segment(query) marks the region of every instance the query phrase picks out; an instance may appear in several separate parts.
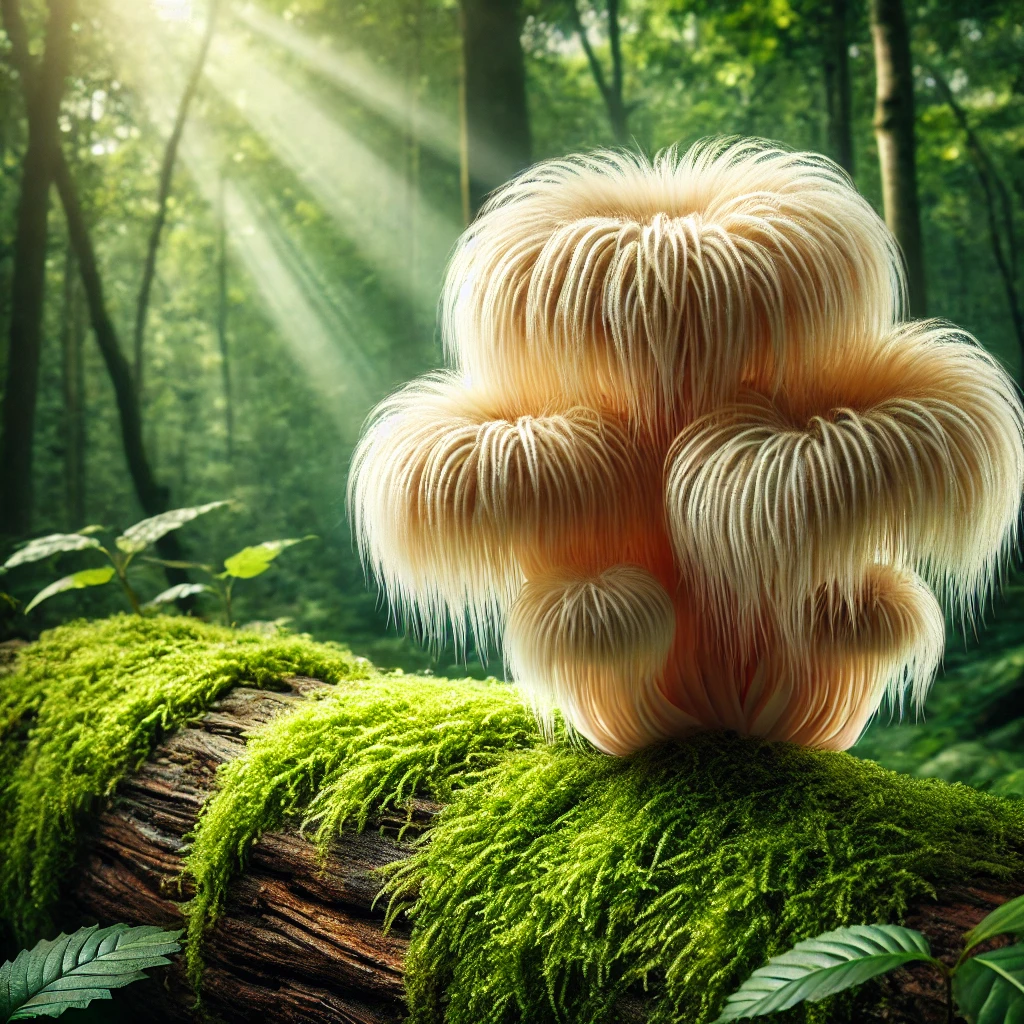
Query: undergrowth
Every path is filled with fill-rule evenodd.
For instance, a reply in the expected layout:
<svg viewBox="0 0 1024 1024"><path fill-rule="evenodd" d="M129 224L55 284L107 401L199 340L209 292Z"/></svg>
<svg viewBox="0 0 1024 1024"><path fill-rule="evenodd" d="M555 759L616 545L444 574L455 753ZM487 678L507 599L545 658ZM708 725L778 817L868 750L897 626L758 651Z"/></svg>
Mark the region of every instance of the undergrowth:
<svg viewBox="0 0 1024 1024"><path fill-rule="evenodd" d="M391 916L407 911L414 925L406 978L411 1017L417 1024L612 1024L628 1000L642 995L646 1021L712 1020L727 993L767 957L806 937L848 923L899 920L910 902L944 884L985 875L1004 877L1024 871L1024 802L1006 801L960 786L902 776L851 756L709 734L619 760L559 743L545 744L512 690L500 684L380 675L342 650L297 639L264 640L180 619L121 620L56 630L26 652L0 698L0 913L26 931L43 918L73 862L75 828L166 731L193 717L235 681L268 686L290 672L350 683L299 706L254 732L242 757L224 766L196 829L187 863L197 894L188 909L190 968L199 977L203 933L215 920L252 844L265 830L296 823L324 849L341 829L363 829L382 811L402 813L413 795L429 795L447 806L407 859L386 869ZM788 1020L856 1020L849 1004L791 1010Z"/></svg>
<svg viewBox="0 0 1024 1024"><path fill-rule="evenodd" d="M145 760L151 749L167 732L200 713L234 684L273 688L288 675L307 675L333 682L370 675L369 665L342 649L294 637L271 639L208 625L185 617L146 619L135 616L119 616L96 623L77 622L49 631L20 655L15 672L5 677L0 688L0 918L23 945L47 929L62 880L73 866L78 828L91 809Z"/></svg>

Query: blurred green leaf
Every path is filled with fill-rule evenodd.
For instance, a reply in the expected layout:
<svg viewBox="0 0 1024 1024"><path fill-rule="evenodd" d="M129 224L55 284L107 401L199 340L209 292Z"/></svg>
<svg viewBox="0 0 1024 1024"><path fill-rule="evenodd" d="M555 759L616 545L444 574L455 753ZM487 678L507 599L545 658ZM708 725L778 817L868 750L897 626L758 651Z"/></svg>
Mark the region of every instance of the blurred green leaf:
<svg viewBox="0 0 1024 1024"><path fill-rule="evenodd" d="M128 528L116 541L117 548L127 554L134 554L141 551L170 532L206 513L229 504L228 500L221 500L198 506L175 509L143 520Z"/></svg>
<svg viewBox="0 0 1024 1024"><path fill-rule="evenodd" d="M146 609L180 600L211 589L208 585L200 583L184 583L175 585L165 590L143 605Z"/></svg>
<svg viewBox="0 0 1024 1024"><path fill-rule="evenodd" d="M289 547L316 538L312 536L276 540L245 548L225 560L224 564L227 575L239 579L253 578L265 572L282 551Z"/></svg>
<svg viewBox="0 0 1024 1024"><path fill-rule="evenodd" d="M65 591L103 585L109 582L114 577L114 569L111 565L94 569L82 570L56 581L37 593L25 609L25 614L29 613L38 605L49 598Z"/></svg>
<svg viewBox="0 0 1024 1024"><path fill-rule="evenodd" d="M101 547L100 543L93 538L80 533L53 534L33 540L14 553L3 565L4 570L41 560L56 554Z"/></svg>

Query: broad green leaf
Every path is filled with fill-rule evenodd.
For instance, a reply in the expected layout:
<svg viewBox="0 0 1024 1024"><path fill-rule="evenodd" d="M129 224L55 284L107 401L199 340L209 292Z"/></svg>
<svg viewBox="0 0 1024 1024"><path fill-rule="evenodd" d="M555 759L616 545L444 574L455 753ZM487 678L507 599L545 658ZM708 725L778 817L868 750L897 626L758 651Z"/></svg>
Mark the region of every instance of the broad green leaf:
<svg viewBox="0 0 1024 1024"><path fill-rule="evenodd" d="M3 568L8 569L47 558L55 554L100 547L100 542L91 537L78 533L70 534L53 534L33 540L18 550L4 563Z"/></svg>
<svg viewBox="0 0 1024 1024"><path fill-rule="evenodd" d="M757 970L728 1000L718 1022L757 1016L784 1010L804 1000L817 1001L913 961L934 962L927 940L917 931L893 925L867 925L841 928L798 943L792 950L771 959L767 965Z"/></svg>
<svg viewBox="0 0 1024 1024"><path fill-rule="evenodd" d="M973 1024L1024 1024L1024 944L1019 944L979 954L961 963L954 975L953 982L954 997L961 1012Z"/></svg>
<svg viewBox="0 0 1024 1024"><path fill-rule="evenodd" d="M74 589L82 589L93 586L99 586L107 583L114 577L114 568L109 566L79 571L56 581L45 588L36 595L25 609L25 614L29 613L34 607L51 597L63 592Z"/></svg>
<svg viewBox="0 0 1024 1024"><path fill-rule="evenodd" d="M206 591L211 590L208 585L200 583L183 583L168 588L149 601L145 603L144 607L149 608L172 602Z"/></svg>
<svg viewBox="0 0 1024 1024"><path fill-rule="evenodd" d="M226 499L199 506L175 509L141 521L128 528L115 542L119 550L127 554L138 553L168 533L206 513L229 504Z"/></svg>
<svg viewBox="0 0 1024 1024"><path fill-rule="evenodd" d="M292 546L314 538L309 536L302 538L292 538L264 542L259 545L247 547L226 559L224 563L227 575L235 578L244 579L252 578L261 574L269 568L271 562L285 549Z"/></svg>
<svg viewBox="0 0 1024 1024"><path fill-rule="evenodd" d="M57 1017L67 1009L84 1007L93 999L111 999L111 990L145 977L144 969L169 963L167 956L178 951L180 931L166 932L155 926L131 927L123 924L102 928L94 926L48 941L40 941L32 950L24 950L0 969L0 1020L17 1020L43 1016Z"/></svg>
<svg viewBox="0 0 1024 1024"><path fill-rule="evenodd" d="M1019 939L1024 935L1024 895L1007 902L988 915L965 936L966 949L970 949L982 942L1001 934L1009 934Z"/></svg>

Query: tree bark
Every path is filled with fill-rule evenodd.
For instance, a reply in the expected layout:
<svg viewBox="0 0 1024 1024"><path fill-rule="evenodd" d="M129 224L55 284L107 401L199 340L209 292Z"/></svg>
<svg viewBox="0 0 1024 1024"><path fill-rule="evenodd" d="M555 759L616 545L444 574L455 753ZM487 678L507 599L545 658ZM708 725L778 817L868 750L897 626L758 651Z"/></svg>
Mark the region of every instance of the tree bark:
<svg viewBox="0 0 1024 1024"><path fill-rule="evenodd" d="M408 856L411 840L395 838L406 817L378 821L364 833L340 836L322 867L312 846L292 830L266 835L254 846L245 873L234 886L223 916L205 944L204 1007L227 1022L270 1020L284 1024L390 1024L404 1019L403 968L410 930L401 918L386 935L383 930L384 907L374 904L380 888L372 869ZM102 812L84 843L81 865L68 899L75 912L65 928L87 921L142 923L181 927L178 903L191 894L179 882L183 853L203 800L211 792L217 767L242 753L245 733L324 688L315 680L291 679L289 692L279 693L238 688L225 697L202 721L168 738ZM937 900L920 900L910 908L906 923L926 933L937 955L953 963L964 932L1006 899L1024 891L1024 878L1009 886L980 878L940 892ZM885 1009L878 1009L878 990L866 990L859 1020L906 1024L947 1024L941 984L927 974L907 969L887 979ZM117 999L134 1002L138 1014L155 1021L197 1020L180 958L166 972L117 994ZM439 805L420 799L413 804L414 833L428 829ZM645 1004L637 998L616 1007L622 1022L647 1020Z"/></svg>
<svg viewBox="0 0 1024 1024"><path fill-rule="evenodd" d="M221 0L210 0L204 34L193 66L180 99L174 123L165 148L160 171L156 212L149 237L137 302L136 317L133 340L135 382L140 399L143 393L143 379L144 338L150 298L162 232L164 227L177 155L191 105L197 91L213 36Z"/></svg>
<svg viewBox="0 0 1024 1024"><path fill-rule="evenodd" d="M462 45L464 72L463 96L466 143L464 156L470 218L475 216L489 193L529 165L531 161L531 139L526 96L525 64L521 41L522 15L520 0L461 0Z"/></svg>
<svg viewBox="0 0 1024 1024"><path fill-rule="evenodd" d="M579 39L596 85L604 101L615 142L623 146L629 143L628 117L630 111L623 99L623 61L621 49L621 29L619 17L619 0L608 0L607 7L609 42L611 61L611 75L609 80L591 44L578 7L578 0L570 0L569 12L573 27Z"/></svg>
<svg viewBox="0 0 1024 1024"><path fill-rule="evenodd" d="M849 52L848 7L847 0L831 0L823 43L823 65L825 81L829 144L833 157L852 177L854 173L854 160L852 126L852 95L849 68Z"/></svg>
<svg viewBox="0 0 1024 1024"><path fill-rule="evenodd" d="M926 285L916 167L916 144L913 71L909 34L902 0L871 0L870 7L876 74L876 102L874 124L880 164L885 220L901 247L906 267L910 316L925 317L927 307Z"/></svg>
<svg viewBox="0 0 1024 1024"><path fill-rule="evenodd" d="M217 212L218 222L217 263L217 332L221 366L222 385L225 404L226 454L229 465L234 459L234 415L230 357L228 335L228 265L225 197L225 174L222 167L219 179Z"/></svg>
<svg viewBox="0 0 1024 1024"><path fill-rule="evenodd" d="M67 528L72 532L85 526L86 469L85 464L86 432L84 367L83 356L84 329L74 254L69 241L65 255L62 337L62 388L64 404L64 467Z"/></svg>
<svg viewBox="0 0 1024 1024"><path fill-rule="evenodd" d="M33 445L43 324L48 228L49 194L55 156L58 150L57 120L71 57L71 36L75 0L50 0L44 54L30 81L23 82L29 141L22 166L20 192L16 217L6 385L3 398L0 446L0 534L22 536L31 530ZM30 52L19 0L1 0L4 27L13 48Z"/></svg>

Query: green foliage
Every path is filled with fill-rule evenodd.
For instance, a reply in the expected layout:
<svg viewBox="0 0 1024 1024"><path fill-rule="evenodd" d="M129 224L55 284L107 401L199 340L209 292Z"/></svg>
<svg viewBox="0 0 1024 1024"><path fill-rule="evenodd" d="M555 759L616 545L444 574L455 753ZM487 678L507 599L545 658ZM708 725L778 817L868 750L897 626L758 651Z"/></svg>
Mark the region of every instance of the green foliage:
<svg viewBox="0 0 1024 1024"><path fill-rule="evenodd" d="M120 924L100 929L95 926L83 928L70 935L62 934L52 941L41 940L30 950L23 950L13 962L7 961L0 969L0 1020L7 1021L47 1016L56 1017L68 1009L86 1007L92 1000L112 998L111 991L147 977L145 969L168 964L167 954L179 952L178 931L168 933L154 926L131 927Z"/></svg>
<svg viewBox="0 0 1024 1024"><path fill-rule="evenodd" d="M796 944L795 948L771 959L767 965L755 971L729 999L717 1023L759 1016L790 1008L800 1002L820 1000L912 962L924 962L940 973L946 981L949 1014L952 1021L953 1002L972 1024L1017 1024L1024 1019L1024 943L967 956L977 944L1005 933L1016 934L1024 923L1024 897L1017 897L993 911L966 936L965 950L952 969L932 955L929 943L919 931L888 925L862 925L839 929Z"/></svg>
<svg viewBox="0 0 1024 1024"><path fill-rule="evenodd" d="M91 569L81 570L60 579L47 586L34 597L25 608L25 614L29 613L43 601L51 597L69 590L105 585L115 576L115 570L113 566L108 566Z"/></svg>
<svg viewBox="0 0 1024 1024"><path fill-rule="evenodd" d="M42 560L60 553L89 549L101 550L110 563L109 567L82 570L51 583L35 595L25 608L26 615L44 601L66 591L104 585L117 577L134 611L141 614L141 606L136 593L128 578L128 570L135 556L172 531L206 513L229 504L229 501L216 501L201 506L175 509L136 523L116 538L112 547L103 546L92 534L103 531L101 527L90 527L78 534L56 534L31 541L7 560L4 569ZM165 591L152 603L159 604L176 598L167 596L170 591Z"/></svg>
<svg viewBox="0 0 1024 1024"><path fill-rule="evenodd" d="M124 776L136 769L160 738L207 707L234 684L274 688L286 675L311 675L329 682L368 677L370 668L341 648L314 644L300 637L267 638L208 625L186 618L145 618L120 616L96 624L76 623L53 630L21 653L14 673L5 677L0 692L0 915L22 940L45 927L63 877L73 862L78 826L100 800L110 795Z"/></svg>
<svg viewBox="0 0 1024 1024"><path fill-rule="evenodd" d="M280 553L287 548L314 538L307 537L267 541L259 545L247 547L226 559L224 563L226 575L238 579L250 579L260 575L267 570Z"/></svg>
<svg viewBox="0 0 1024 1024"><path fill-rule="evenodd" d="M793 949L771 959L767 965L755 971L727 1001L726 1006L716 1023L770 1014L787 1009L805 1000L818 1001L912 962L934 963L927 940L917 931L893 925L856 925L831 931L796 944Z"/></svg>
<svg viewBox="0 0 1024 1024"><path fill-rule="evenodd" d="M953 975L953 992L956 1003L972 1024L1018 1024L1024 1017L1024 944L1019 943L1009 947L981 953L964 961Z"/></svg>

